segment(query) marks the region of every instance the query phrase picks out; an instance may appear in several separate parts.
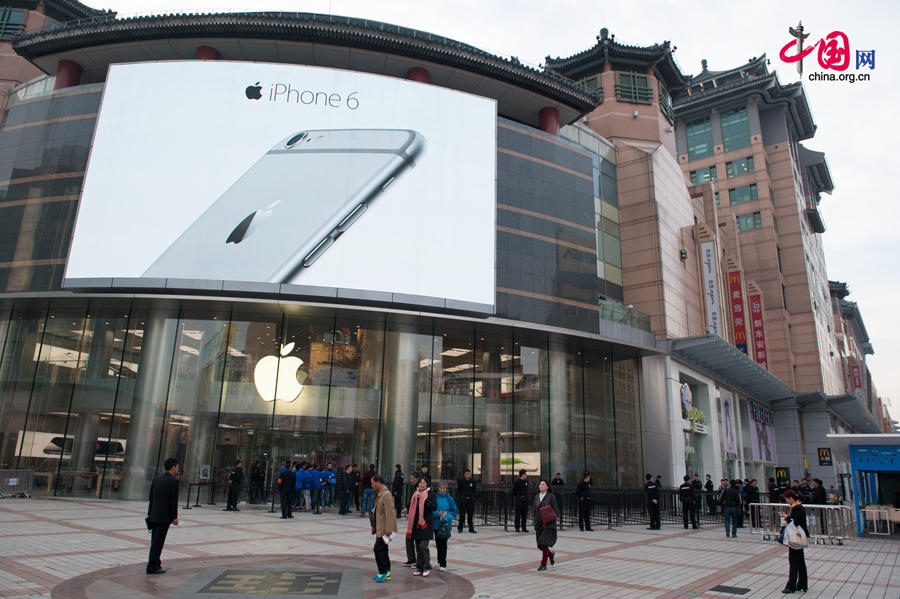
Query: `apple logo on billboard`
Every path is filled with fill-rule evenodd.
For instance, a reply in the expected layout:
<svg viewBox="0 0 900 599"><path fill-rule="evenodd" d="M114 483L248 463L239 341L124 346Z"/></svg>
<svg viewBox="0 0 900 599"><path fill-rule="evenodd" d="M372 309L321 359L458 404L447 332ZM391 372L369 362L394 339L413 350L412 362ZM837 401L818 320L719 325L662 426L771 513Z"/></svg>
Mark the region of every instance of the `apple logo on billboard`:
<svg viewBox="0 0 900 599"><path fill-rule="evenodd" d="M247 98L253 100L258 100L262 98L261 89L260 85L258 80L254 85L250 85L245 89L245 93Z"/></svg>
<svg viewBox="0 0 900 599"><path fill-rule="evenodd" d="M265 401L270 402L276 399L287 402L292 402L299 396L303 389L303 385L298 381L298 371L304 362L298 357L287 357L294 349L295 343L292 342L281 347L280 356L270 355L259 360L254 370L254 384L261 398Z"/></svg>

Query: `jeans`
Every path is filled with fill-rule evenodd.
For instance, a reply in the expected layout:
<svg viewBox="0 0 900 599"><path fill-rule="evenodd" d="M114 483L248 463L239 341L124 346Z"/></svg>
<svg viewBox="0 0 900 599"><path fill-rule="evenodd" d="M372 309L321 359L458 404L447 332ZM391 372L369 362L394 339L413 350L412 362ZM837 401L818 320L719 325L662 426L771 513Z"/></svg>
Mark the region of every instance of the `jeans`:
<svg viewBox="0 0 900 599"><path fill-rule="evenodd" d="M334 493L334 485L327 484L323 489L323 503L324 507L332 507L333 503Z"/></svg>
<svg viewBox="0 0 900 599"><path fill-rule="evenodd" d="M726 532L736 536L737 520L737 508L733 506L726 506L724 509L724 524Z"/></svg>
<svg viewBox="0 0 900 599"><path fill-rule="evenodd" d="M373 550L375 555L375 558L379 574L384 574L390 571L390 563L388 546L381 537L378 537L375 542Z"/></svg>
<svg viewBox="0 0 900 599"><path fill-rule="evenodd" d="M362 513L367 514L370 510L374 508L374 501L375 493L374 489L370 488L363 489L362 502Z"/></svg>
<svg viewBox="0 0 900 599"><path fill-rule="evenodd" d="M312 505L312 509L318 511L321 503L321 499L322 489L314 489L316 488L310 490L311 496Z"/></svg>
<svg viewBox="0 0 900 599"><path fill-rule="evenodd" d="M294 508L299 509L301 506L302 489L296 488L293 492L293 504Z"/></svg>
<svg viewBox="0 0 900 599"><path fill-rule="evenodd" d="M310 489L303 489L302 493L304 501L304 507L307 511L311 509L311 496Z"/></svg>

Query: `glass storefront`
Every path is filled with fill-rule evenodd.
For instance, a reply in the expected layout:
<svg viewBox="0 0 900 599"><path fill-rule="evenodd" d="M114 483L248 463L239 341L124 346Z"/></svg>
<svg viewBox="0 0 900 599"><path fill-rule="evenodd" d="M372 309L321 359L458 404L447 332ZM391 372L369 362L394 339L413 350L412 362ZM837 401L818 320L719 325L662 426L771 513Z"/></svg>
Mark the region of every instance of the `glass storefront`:
<svg viewBox="0 0 900 599"><path fill-rule="evenodd" d="M210 304L139 300L127 304L104 298L96 304L35 309L14 307L0 312L0 467L34 469L36 493L144 499L151 479L167 456L180 459L187 483L207 475L220 482L239 458L248 464L258 460L267 468L269 484L279 463L287 459L342 465L374 463L386 473L398 462L408 471L428 462L435 479L455 480L468 467L483 484L505 484L522 468L535 478L561 472L568 483L575 483L587 468L602 485L638 485L642 468L638 357L630 350L595 341L463 320L430 318L415 315L260 303Z"/></svg>

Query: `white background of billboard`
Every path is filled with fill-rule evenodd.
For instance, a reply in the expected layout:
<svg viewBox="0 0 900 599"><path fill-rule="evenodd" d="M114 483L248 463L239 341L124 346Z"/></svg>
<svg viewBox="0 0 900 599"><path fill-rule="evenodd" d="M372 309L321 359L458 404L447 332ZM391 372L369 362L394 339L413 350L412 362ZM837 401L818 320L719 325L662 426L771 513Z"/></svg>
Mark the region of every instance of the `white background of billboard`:
<svg viewBox="0 0 900 599"><path fill-rule="evenodd" d="M339 128L404 128L422 132L427 143L421 159L390 186L391 202L374 201L365 214L296 283L301 284L422 295L494 305L496 105L495 101L416 82L355 72L291 65L208 61L170 62L112 65L107 79L65 278L137 277L278 140L296 130ZM269 83L285 81L302 90L334 92L344 97L353 91L360 102L357 110L267 101ZM260 81L264 100L247 100L244 88Z"/></svg>

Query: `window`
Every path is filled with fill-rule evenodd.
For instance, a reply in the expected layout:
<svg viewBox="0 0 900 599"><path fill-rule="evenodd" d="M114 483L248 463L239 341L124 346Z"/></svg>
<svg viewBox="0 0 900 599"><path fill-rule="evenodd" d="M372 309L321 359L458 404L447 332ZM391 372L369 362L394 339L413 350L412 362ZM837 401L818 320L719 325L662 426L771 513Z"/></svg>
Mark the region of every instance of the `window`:
<svg viewBox="0 0 900 599"><path fill-rule="evenodd" d="M755 171L754 166L753 157L746 157L746 158L726 163L727 178Z"/></svg>
<svg viewBox="0 0 900 599"><path fill-rule="evenodd" d="M761 215L760 211L751 214L739 215L737 217L737 228L738 232L741 232L749 230L762 228Z"/></svg>
<svg viewBox="0 0 900 599"><path fill-rule="evenodd" d="M599 89L600 85L598 76L593 76L589 77L586 77L578 81L578 84L585 89L589 91L593 91Z"/></svg>
<svg viewBox="0 0 900 599"><path fill-rule="evenodd" d="M25 22L27 11L13 9L6 7L0 8L0 39L8 39L24 31Z"/></svg>
<svg viewBox="0 0 900 599"><path fill-rule="evenodd" d="M720 201L719 192L715 192L714 199L715 197L715 205L718 209L720 206Z"/></svg>
<svg viewBox="0 0 900 599"><path fill-rule="evenodd" d="M750 184L752 185L734 188L729 190L729 201L731 205L757 200L758 196L757 188L756 184Z"/></svg>
<svg viewBox="0 0 900 599"><path fill-rule="evenodd" d="M717 180L716 166L712 166L710 167L690 172L690 179L692 184L696 185L705 182L713 181Z"/></svg>
<svg viewBox="0 0 900 599"><path fill-rule="evenodd" d="M737 109L722 113L721 118L721 124L723 139L723 150L727 152L749 146L750 144L750 133L746 107Z"/></svg>
<svg viewBox="0 0 900 599"><path fill-rule="evenodd" d="M660 84L659 102L661 110L669 122L674 124L675 120L675 115L673 110L670 96L666 89Z"/></svg>
<svg viewBox="0 0 900 599"><path fill-rule="evenodd" d="M624 102L652 104L652 91L649 81L649 76L630 72L617 72L615 91L617 99Z"/></svg>
<svg viewBox="0 0 900 599"><path fill-rule="evenodd" d="M688 148L689 160L693 161L697 159L713 155L713 143L711 126L709 118L706 118L687 123L686 128L686 133Z"/></svg>

